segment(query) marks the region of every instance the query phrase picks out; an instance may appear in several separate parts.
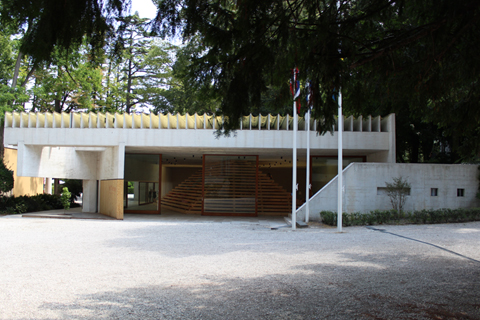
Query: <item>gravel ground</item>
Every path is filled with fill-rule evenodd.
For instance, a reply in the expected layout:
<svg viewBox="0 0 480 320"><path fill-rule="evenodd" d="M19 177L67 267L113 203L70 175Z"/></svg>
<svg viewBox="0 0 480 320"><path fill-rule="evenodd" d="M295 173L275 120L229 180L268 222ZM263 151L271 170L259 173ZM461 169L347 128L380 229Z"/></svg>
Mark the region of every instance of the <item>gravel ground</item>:
<svg viewBox="0 0 480 320"><path fill-rule="evenodd" d="M0 319L480 319L480 222L442 225L382 226L374 230L363 227L349 227L340 235L336 230L313 223L311 228L294 231L284 228L273 231L268 227L280 221L269 219L225 219L201 217L188 219L180 216L129 216L123 221L40 219L14 216L0 217Z"/></svg>

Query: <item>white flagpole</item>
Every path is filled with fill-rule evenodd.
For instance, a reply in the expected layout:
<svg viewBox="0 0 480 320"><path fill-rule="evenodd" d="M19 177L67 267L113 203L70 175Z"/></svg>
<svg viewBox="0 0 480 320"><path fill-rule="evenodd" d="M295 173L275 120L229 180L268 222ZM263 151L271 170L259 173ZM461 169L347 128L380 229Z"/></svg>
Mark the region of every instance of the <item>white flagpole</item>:
<svg viewBox="0 0 480 320"><path fill-rule="evenodd" d="M307 132L307 142L306 140L307 145L306 166L306 207L305 222L308 223L309 221L309 205L310 177L310 125L310 108L307 103L307 112L305 117Z"/></svg>
<svg viewBox="0 0 480 320"><path fill-rule="evenodd" d="M337 218L337 228L338 232L342 232L342 214L343 210L342 206L343 204L342 200L343 174L342 175L343 169L343 121L342 104L342 100L341 89L340 87L338 98L338 119L337 123L338 131L338 173L337 177L338 187Z"/></svg>
<svg viewBox="0 0 480 320"><path fill-rule="evenodd" d="M298 127L297 123L296 100L296 78L296 66L293 72L293 99L294 97L293 106L293 142L292 165L292 230L296 230L296 201L297 179L297 127Z"/></svg>
<svg viewBox="0 0 480 320"><path fill-rule="evenodd" d="M296 143L297 137L297 118L296 107L296 103L294 100L293 107L293 147L292 162L293 166L292 171L292 230L296 230L296 202L297 170L297 147Z"/></svg>

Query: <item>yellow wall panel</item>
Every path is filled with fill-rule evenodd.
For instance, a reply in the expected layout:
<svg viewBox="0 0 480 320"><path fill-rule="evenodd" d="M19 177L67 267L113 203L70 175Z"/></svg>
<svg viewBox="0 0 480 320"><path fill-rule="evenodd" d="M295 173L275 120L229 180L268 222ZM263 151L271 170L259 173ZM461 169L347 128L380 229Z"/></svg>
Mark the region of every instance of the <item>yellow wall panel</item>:
<svg viewBox="0 0 480 320"><path fill-rule="evenodd" d="M116 219L123 219L123 203L124 183L124 179L120 180L104 180L100 181L100 204L99 213L112 217Z"/></svg>
<svg viewBox="0 0 480 320"><path fill-rule="evenodd" d="M43 178L25 177L19 177L16 175L17 169L17 149L4 148L4 162L7 168L14 171L14 187L12 191L14 196L20 196L27 195L29 196L38 194L43 192Z"/></svg>

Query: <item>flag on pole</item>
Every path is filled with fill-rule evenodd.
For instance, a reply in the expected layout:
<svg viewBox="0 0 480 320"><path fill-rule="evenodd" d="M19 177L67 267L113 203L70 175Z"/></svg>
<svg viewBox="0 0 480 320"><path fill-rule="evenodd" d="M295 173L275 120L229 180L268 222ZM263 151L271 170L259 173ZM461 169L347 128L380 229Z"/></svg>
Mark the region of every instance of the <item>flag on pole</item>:
<svg viewBox="0 0 480 320"><path fill-rule="evenodd" d="M298 76L299 72L298 68L295 68L292 70L293 78L290 82L290 90L292 94L293 98L293 100L296 100L300 95L300 83L298 79ZM297 113L300 113L301 103L300 105L300 100L297 100Z"/></svg>
<svg viewBox="0 0 480 320"><path fill-rule="evenodd" d="M312 109L313 105L313 88L311 82L312 81L307 81L305 86L306 92L306 102L307 108L308 108Z"/></svg>

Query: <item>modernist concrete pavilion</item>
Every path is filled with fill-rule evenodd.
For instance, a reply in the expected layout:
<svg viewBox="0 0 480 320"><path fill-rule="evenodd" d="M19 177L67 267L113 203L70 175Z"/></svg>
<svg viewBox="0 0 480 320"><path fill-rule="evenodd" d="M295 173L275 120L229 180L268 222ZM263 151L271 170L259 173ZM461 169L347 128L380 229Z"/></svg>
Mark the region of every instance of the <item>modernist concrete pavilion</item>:
<svg viewBox="0 0 480 320"><path fill-rule="evenodd" d="M122 220L124 212L160 214L165 209L194 214L215 215L242 215L251 216L265 214L286 215L291 211L293 122L291 117L275 115L243 116L235 135L215 138L215 130L222 127L222 118L208 115L65 113L6 113L4 145L18 148L17 176L84 180L83 212L99 212ZM395 115L384 117L349 117L344 120L343 146L345 175L364 176L361 180L352 178L344 180L346 194L344 206L346 211L360 211L388 207L388 199L379 192L388 178L406 170L395 164ZM310 121L310 131L306 131L305 120L300 117L298 121L298 178L297 205L305 200L306 170L306 139L310 134L312 201L312 219L318 218L318 211L336 202L336 195L330 191L334 189L337 166L337 132L320 136L316 132L316 121ZM409 166L407 171L416 179L424 178L419 197L413 200L415 208L479 205L469 195L476 192L476 181L471 177L476 167L458 166L448 172L463 181L468 180L465 185L448 187L464 189L465 198L425 203L425 198L430 186L424 183L431 175L422 167ZM445 176L432 175L435 181L445 180ZM377 178L372 181L365 173L369 171ZM298 211L301 219L304 207Z"/></svg>

